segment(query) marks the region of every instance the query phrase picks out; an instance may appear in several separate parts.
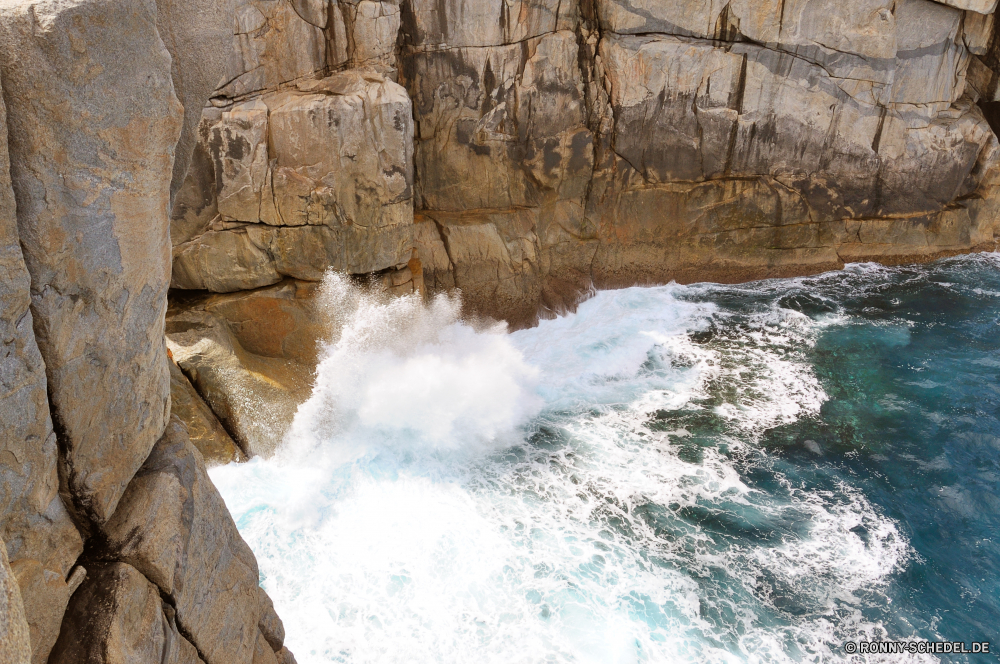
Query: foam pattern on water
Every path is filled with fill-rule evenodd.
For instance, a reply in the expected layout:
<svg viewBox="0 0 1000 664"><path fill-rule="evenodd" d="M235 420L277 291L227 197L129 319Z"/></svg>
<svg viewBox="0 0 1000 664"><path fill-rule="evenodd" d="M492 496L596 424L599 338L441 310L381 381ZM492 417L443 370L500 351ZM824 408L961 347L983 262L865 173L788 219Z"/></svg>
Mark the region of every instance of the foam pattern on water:
<svg viewBox="0 0 1000 664"><path fill-rule="evenodd" d="M847 481L816 491L787 476L758 441L768 428L816 416L827 397L803 354L838 313L813 318L773 304L738 313L707 301L698 287L670 286L599 293L571 315L517 333L460 321L458 300L441 297L426 305L413 298L383 300L365 295L337 276L329 276L323 288L333 323L313 396L300 410L283 449L272 459L214 469L211 474L260 562L262 581L285 621L288 645L300 662L840 662L844 639L886 635L886 628L861 610L884 601L883 589L912 556L906 536ZM745 479L752 473L767 475L771 490L757 489Z"/></svg>

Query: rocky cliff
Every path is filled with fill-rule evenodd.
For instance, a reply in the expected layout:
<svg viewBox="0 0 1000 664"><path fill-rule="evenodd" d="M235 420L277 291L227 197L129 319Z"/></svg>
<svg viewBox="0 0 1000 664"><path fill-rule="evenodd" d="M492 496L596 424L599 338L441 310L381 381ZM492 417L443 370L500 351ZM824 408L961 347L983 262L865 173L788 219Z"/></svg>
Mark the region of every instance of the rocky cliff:
<svg viewBox="0 0 1000 664"><path fill-rule="evenodd" d="M0 514L0 660L16 662L291 662L272 603L258 586L256 563L205 472L205 465L272 453L296 406L308 393L319 341L330 323L316 299L317 284L328 269L364 276L395 294L461 289L467 311L524 325L571 308L588 289L665 281L734 280L810 273L868 260L896 263L993 248L1000 230L1000 75L1000 45L993 27L996 0L414 0L0 0Z"/></svg>
<svg viewBox="0 0 1000 664"><path fill-rule="evenodd" d="M856 261L904 262L994 246L997 141L984 115L997 95L992 2L911 0L697 0L339 1L325 4L250 2L239 8L232 71L202 117L197 153L172 215L175 288L227 292L256 288L287 278L314 280L328 266L352 272L417 270L430 291L459 287L469 310L529 325L540 312L565 310L588 288L681 280L733 280L814 272Z"/></svg>
<svg viewBox="0 0 1000 664"><path fill-rule="evenodd" d="M205 58L231 38L232 10L207 2L195 7L135 0L43 0L0 3L0 326L0 536L5 544L0 576L0 662L197 662L212 663L289 661L280 621L260 587L256 562L206 474L204 461L177 417L171 419L170 368L163 332L171 267L169 216L173 173L186 173L185 144L191 153L201 112L221 77L221 68ZM211 39L204 27L220 12L226 40Z"/></svg>

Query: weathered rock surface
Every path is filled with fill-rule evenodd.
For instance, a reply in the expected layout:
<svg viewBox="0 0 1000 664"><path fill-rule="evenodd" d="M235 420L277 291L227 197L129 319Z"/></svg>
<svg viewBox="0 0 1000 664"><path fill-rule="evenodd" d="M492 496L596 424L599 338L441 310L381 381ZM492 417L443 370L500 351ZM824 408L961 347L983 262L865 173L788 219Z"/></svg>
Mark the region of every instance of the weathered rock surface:
<svg viewBox="0 0 1000 664"><path fill-rule="evenodd" d="M214 663L252 661L264 608L254 559L204 471L204 463L178 423L161 439L169 415L171 386L163 332L170 264L169 219L171 182L183 179L201 109L229 66L215 55L230 52L234 9L225 3L180 6L163 1L45 0L0 5L0 283L0 542L0 661ZM199 441L222 462L242 456L178 370L179 412L200 415ZM176 486L155 481L157 472L179 478ZM151 561L169 566L169 578ZM87 555L78 560L88 537Z"/></svg>
<svg viewBox="0 0 1000 664"><path fill-rule="evenodd" d="M236 22L228 42L233 49L235 56L232 67L227 71L226 82L216 91L216 96L222 98L236 98L267 89L273 89L284 83L311 76L324 70L327 64L327 42L322 31L326 24L325 3L308 0L235 0Z"/></svg>
<svg viewBox="0 0 1000 664"><path fill-rule="evenodd" d="M412 202L412 123L409 98L401 87L375 72L351 70L317 81L300 82L295 90L267 94L220 111L209 111L202 120L200 153L175 211L173 287L227 292L267 286L287 276L318 281L329 268L355 273L375 272L408 262L413 245Z"/></svg>
<svg viewBox="0 0 1000 664"><path fill-rule="evenodd" d="M65 581L83 548L83 542L59 495L58 451L47 402L45 368L32 331L30 280L19 244L14 196L9 177L5 105L0 99L0 339L2 343L0 350L0 537L11 563L11 573L19 585L25 601L23 608L31 636L33 662L44 662L58 633L62 615L74 587Z"/></svg>
<svg viewBox="0 0 1000 664"><path fill-rule="evenodd" d="M77 508L99 523L110 517L124 489L164 428L169 408L169 379L161 328L169 276L169 188L182 111L173 92L170 57L158 35L156 6L142 0L85 0L53 2L43 0L0 5L0 68L7 107L12 180L16 197L20 241L31 280L33 330L45 363L52 418L61 437L63 476Z"/></svg>
<svg viewBox="0 0 1000 664"><path fill-rule="evenodd" d="M524 324L571 306L590 287L698 279L736 280L825 270L861 256L892 261L928 258L986 247L993 241L993 224L972 201L992 198L982 178L996 157L993 133L975 102L1000 98L1000 52L992 40L994 0L853 0L679 1L605 0L492 3L473 0L374 2L337 2L325 14L311 3L292 3L301 21L326 33L326 71L269 76L248 93L223 86L203 118L195 164L173 210L174 287L222 292L263 287L287 276L317 281L328 267L356 274L403 267L414 248L429 289L460 287L468 310ZM393 83L394 67L412 102L413 144L393 139L389 163L376 147L387 125L372 125L372 99L391 89L398 118L409 113ZM365 82L361 116L329 109L335 101L311 96L318 91L349 98ZM256 27L262 49L295 60L283 33ZM411 168L405 178L417 214L409 223L409 192L400 198L379 178ZM345 146L364 143L380 162L344 161ZM380 215L393 230L388 241L373 240L371 219ZM314 124L323 112L339 122L335 130ZM369 185L343 187L340 172ZM342 234L330 215L352 230ZM353 197L369 207L344 206Z"/></svg>
<svg viewBox="0 0 1000 664"><path fill-rule="evenodd" d="M207 466L224 465L233 462L245 461L246 457L230 436L211 409L204 401L187 378L176 364L171 362L170 367L171 389L171 414L181 420L185 425L191 442L202 455Z"/></svg>
<svg viewBox="0 0 1000 664"><path fill-rule="evenodd" d="M207 664L234 662L250 663L254 659L259 623L264 615L274 614L270 602L258 585L259 574L255 557L240 536L223 501L207 475L203 458L190 442L184 425L175 417L128 488L115 515L102 528L94 558L126 563L155 585L173 610L178 629L195 647ZM281 624L276 615L269 617L270 623Z"/></svg>
<svg viewBox="0 0 1000 664"><path fill-rule="evenodd" d="M73 597L58 641L48 662L55 664L203 664L195 647L180 634L174 621L172 608L162 600L158 588L147 580L143 574L128 564L116 563L92 564L87 580Z"/></svg>
<svg viewBox="0 0 1000 664"><path fill-rule="evenodd" d="M402 29L401 79L413 98L416 124L417 248L430 288L460 287L468 308L530 325L536 312L570 307L580 289L679 280L734 280L815 272L860 259L904 262L994 246L997 224L985 203L998 195L987 174L995 167L996 140L975 101L997 87L997 59L989 56L993 4L934 3L929 0L834 2L823 0L672 2L596 0L579 4L525 3L517 13L478 3L412 1Z"/></svg>
<svg viewBox="0 0 1000 664"><path fill-rule="evenodd" d="M19 589L7 559L6 548L0 539L0 661L12 664L28 664L31 660L31 649L29 631Z"/></svg>
<svg viewBox="0 0 1000 664"><path fill-rule="evenodd" d="M281 441L299 404L308 398L316 364L317 344L324 333L322 312L315 310L313 295L317 284L288 281L273 287L249 293L211 296L174 304L167 317L167 337L172 356L201 396L248 456L270 456Z"/></svg>
<svg viewBox="0 0 1000 664"><path fill-rule="evenodd" d="M194 3L175 0L156 0L158 33L171 56L171 73L175 93L183 107L183 124L176 148L170 189L171 201L185 179L197 139L197 130L203 106L218 87L226 82L242 64L233 46L232 37L237 0L200 0Z"/></svg>

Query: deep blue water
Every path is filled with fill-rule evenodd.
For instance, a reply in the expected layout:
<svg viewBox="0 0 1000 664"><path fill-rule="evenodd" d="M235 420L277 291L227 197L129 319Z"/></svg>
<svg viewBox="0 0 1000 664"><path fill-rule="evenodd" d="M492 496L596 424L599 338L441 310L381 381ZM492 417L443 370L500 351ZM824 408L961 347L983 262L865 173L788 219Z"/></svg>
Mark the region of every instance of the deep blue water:
<svg viewBox="0 0 1000 664"><path fill-rule="evenodd" d="M707 289L713 301L738 320L744 311L775 306L797 310L816 320L835 315L838 322L824 326L806 355L828 397L817 415L771 429L763 436L762 447L770 452L773 468L812 491L833 490L841 482L857 488L884 515L894 520L912 548L910 559L882 591L884 598L861 610L869 620L883 622L890 638L917 636L930 640L992 641L996 651L1000 625L1000 259L994 254L951 259L925 266L893 268L859 267L810 279ZM774 492L774 476L750 470L750 485ZM1000 657L968 656L975 661Z"/></svg>

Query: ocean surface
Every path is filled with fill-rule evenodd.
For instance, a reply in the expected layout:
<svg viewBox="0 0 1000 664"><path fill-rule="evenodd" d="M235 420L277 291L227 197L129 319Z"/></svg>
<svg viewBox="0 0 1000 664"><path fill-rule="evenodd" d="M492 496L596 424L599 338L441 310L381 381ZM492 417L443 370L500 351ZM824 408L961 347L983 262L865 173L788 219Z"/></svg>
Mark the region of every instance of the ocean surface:
<svg viewBox="0 0 1000 664"><path fill-rule="evenodd" d="M284 620L288 645L300 663L754 662L923 661L997 662L1000 656L900 654L850 658L842 645L859 639L987 641L1000 653L1000 254L982 254L913 267L856 266L809 278L764 281L736 286L705 284L601 291L569 315L511 334L501 326L461 322L455 299L382 301L362 294L341 277L328 276L323 297L333 322L312 398L300 408L284 446L275 457L210 471L260 564L261 581Z"/></svg>

